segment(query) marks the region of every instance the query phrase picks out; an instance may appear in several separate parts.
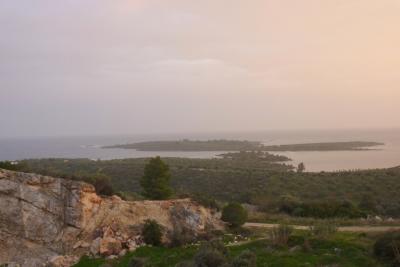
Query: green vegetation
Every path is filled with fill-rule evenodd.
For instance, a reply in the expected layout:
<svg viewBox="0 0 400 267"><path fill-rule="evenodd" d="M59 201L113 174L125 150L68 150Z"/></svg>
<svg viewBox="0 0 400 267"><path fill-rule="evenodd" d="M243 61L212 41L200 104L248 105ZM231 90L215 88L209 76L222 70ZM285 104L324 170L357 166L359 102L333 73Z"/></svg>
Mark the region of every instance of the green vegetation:
<svg viewBox="0 0 400 267"><path fill-rule="evenodd" d="M85 181L94 184L98 193L108 195L115 192L127 199L141 199L140 193L150 199L164 199L170 197L173 189L177 197L191 197L205 206L217 208L231 202L222 210L222 218L232 226L229 230L231 234L223 234L222 240L232 242L224 245L216 241L204 243L200 246L192 245L196 240L182 229L173 234L171 247L161 247L162 228L154 221L146 221L142 234L146 243L152 245L143 247L118 259L111 260L82 258L77 267L108 265L114 267L132 266L137 267L208 267L247 267L263 266L274 267L311 266L372 267L399 266L400 252L399 233L395 232L379 237L367 234L346 234L337 232L337 220L346 221L370 215L400 216L400 167L388 169L357 171L308 173L300 165L297 169L283 163L288 158L269 154L263 151L249 151L235 153L227 153L216 159L190 159L176 158L130 159L103 161L95 161L84 159L55 159L27 160L17 163L0 163L1 167L11 169ZM258 208L255 212L261 213L270 219L286 216L292 220L307 221L312 225L308 231L295 230L290 226L282 224L270 230L257 230L257 234L248 233L249 229L239 227L247 220L247 212L240 203L251 204ZM217 234L211 233L203 238L209 240ZM256 239L250 241L243 236L249 236ZM276 222L283 221L281 217Z"/></svg>
<svg viewBox="0 0 400 267"><path fill-rule="evenodd" d="M149 266L146 264L146 260L141 258L136 258L134 257L130 259L128 263L127 267L145 267L146 265Z"/></svg>
<svg viewBox="0 0 400 267"><path fill-rule="evenodd" d="M5 169L14 171L18 171L22 169L25 166L22 166L22 163L18 163L18 164L8 161L3 161L1 162L0 163L0 169Z"/></svg>
<svg viewBox="0 0 400 267"><path fill-rule="evenodd" d="M92 178L92 182L95 187L97 194L102 195L110 196L114 194L114 191L112 187L110 179L108 176L101 174L95 174L97 175L90 177Z"/></svg>
<svg viewBox="0 0 400 267"><path fill-rule="evenodd" d="M271 244L275 246L276 247L287 247L288 245L289 239L291 236L294 230L293 227L286 225L282 224L280 225L275 227L271 229L270 236Z"/></svg>
<svg viewBox="0 0 400 267"><path fill-rule="evenodd" d="M217 240L211 240L213 241L203 243L200 247L198 251L193 258L192 262L185 263L186 266L197 267L213 267L226 266L227 260L228 250L221 241Z"/></svg>
<svg viewBox="0 0 400 267"><path fill-rule="evenodd" d="M170 179L171 175L169 170L169 166L162 161L160 157L156 157L151 159L145 166L144 170L144 174L140 181L140 183L143 189L143 195L148 198L155 200L161 200L168 199L172 194L172 190L170 186Z"/></svg>
<svg viewBox="0 0 400 267"><path fill-rule="evenodd" d="M384 261L380 262L373 255L372 248L375 241L374 236L361 236L357 234L350 234L338 233L331 237L322 239L315 237L309 238L307 232L295 232L291 234L286 247L275 247L269 238L252 241L246 243L221 247L220 242L206 243L199 246L190 246L175 248L145 247L138 248L135 252L129 253L120 259L108 261L108 263L114 267L126 267L132 258L139 258L145 260L146 266L159 267L189 267L198 266L195 262L208 262L212 261L218 263L212 267L218 267L221 262L228 267L236 266L283 267L303 267L330 266L353 267L387 267L391 266ZM83 258L75 267L99 266L105 262L104 260ZM249 265L238 265L239 262L245 262ZM270 236L267 231L264 236ZM255 260L257 265L253 265Z"/></svg>
<svg viewBox="0 0 400 267"><path fill-rule="evenodd" d="M133 149L141 151L276 151L331 151L366 150L370 147L384 145L383 143L359 141L351 142L336 142L316 143L298 144L278 145L266 146L259 142L231 140L219 140L197 141L188 140L175 141L154 141L108 146L102 148L112 148Z"/></svg>
<svg viewBox="0 0 400 267"><path fill-rule="evenodd" d="M260 151L242 151L238 152L232 152L219 155L221 157L225 159L229 159L239 161L237 160L248 162L270 162L282 162L291 161L291 159L285 156L279 155L269 154L271 153Z"/></svg>
<svg viewBox="0 0 400 267"><path fill-rule="evenodd" d="M159 246L162 245L162 239L161 241L162 235L162 229L160 225L154 220L147 220L144 225L143 227L142 234L144 240L146 244L155 246Z"/></svg>
<svg viewBox="0 0 400 267"><path fill-rule="evenodd" d="M257 267L257 255L249 250L244 250L239 256L234 259L232 263L232 267Z"/></svg>
<svg viewBox="0 0 400 267"><path fill-rule="evenodd" d="M326 218L337 216L348 218L368 215L378 215L400 217L400 167L387 169L355 171L308 173L308 172L299 173L292 171L292 167L287 165L263 160L257 157L253 160L242 160L240 156L211 159L166 158L162 160L170 167L171 177L170 183L177 196L201 196L203 203L228 202L248 203L258 206L262 211L270 213L285 213L295 216L314 216ZM91 182L90 178L100 174L109 177L113 188L117 192L122 192L131 199L138 198L138 194L142 192L140 182L149 159L126 159L102 161L94 161L86 159L75 159L71 160L57 159L24 160L17 165L24 166L19 170ZM282 208L289 202L291 209Z"/></svg>
<svg viewBox="0 0 400 267"><path fill-rule="evenodd" d="M380 259L391 263L392 265L397 267L400 266L400 231L394 231L392 232L388 232L378 238L374 245L374 254Z"/></svg>
<svg viewBox="0 0 400 267"><path fill-rule="evenodd" d="M312 226L310 226L310 234L319 238L327 238L332 236L337 233L338 229L336 225L328 221L327 221L323 223L318 223Z"/></svg>
<svg viewBox="0 0 400 267"><path fill-rule="evenodd" d="M221 219L226 222L232 227L239 227L241 226L247 221L248 215L247 211L238 203L231 203L224 207L224 208L222 212L222 215Z"/></svg>
<svg viewBox="0 0 400 267"><path fill-rule="evenodd" d="M291 201L286 199L281 202L280 211L296 217L309 217L325 219L330 218L357 218L366 217L366 214L364 213L350 202L345 201L341 202L333 201L325 201L311 202L303 203L292 200Z"/></svg>

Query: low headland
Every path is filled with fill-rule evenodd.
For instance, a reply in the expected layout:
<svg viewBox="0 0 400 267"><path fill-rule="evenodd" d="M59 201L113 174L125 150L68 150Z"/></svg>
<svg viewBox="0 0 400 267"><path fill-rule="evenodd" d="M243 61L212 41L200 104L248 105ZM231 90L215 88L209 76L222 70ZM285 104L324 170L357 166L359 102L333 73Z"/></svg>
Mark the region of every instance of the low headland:
<svg viewBox="0 0 400 267"><path fill-rule="evenodd" d="M128 144L124 144L105 146L102 148L109 148L134 149L140 151L266 151L277 152L300 151L352 151L375 150L375 147L385 145L379 142L363 141L333 142L310 143L298 144L270 145L265 145L261 142L257 141L237 140L210 140L204 141L183 139L185 140L169 141L156 141L140 142Z"/></svg>

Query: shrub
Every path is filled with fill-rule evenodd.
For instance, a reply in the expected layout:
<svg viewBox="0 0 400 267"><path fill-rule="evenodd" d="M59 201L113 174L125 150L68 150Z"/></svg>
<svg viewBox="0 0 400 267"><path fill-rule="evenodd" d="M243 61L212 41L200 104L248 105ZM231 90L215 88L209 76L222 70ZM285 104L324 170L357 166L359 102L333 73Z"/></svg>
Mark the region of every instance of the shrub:
<svg viewBox="0 0 400 267"><path fill-rule="evenodd" d="M195 266L194 262L190 261L187 261L179 263L175 266L178 267L195 267Z"/></svg>
<svg viewBox="0 0 400 267"><path fill-rule="evenodd" d="M173 247L177 247L185 245L193 242L196 241L192 233L185 228L180 227L176 227L171 237L171 242L170 246Z"/></svg>
<svg viewBox="0 0 400 267"><path fill-rule="evenodd" d="M200 247L200 250L204 250L209 249L218 251L224 255L225 256L229 255L228 254L228 251L223 242L219 239L214 239L212 240L207 242L203 242Z"/></svg>
<svg viewBox="0 0 400 267"><path fill-rule="evenodd" d="M163 243L161 242L162 234L162 229L160 225L154 220L147 220L144 225L142 232L143 240L144 238L145 243L149 245L159 246Z"/></svg>
<svg viewBox="0 0 400 267"><path fill-rule="evenodd" d="M243 252L240 255L234 259L232 263L232 267L257 267L257 258L255 254L252 252L247 250Z"/></svg>
<svg viewBox="0 0 400 267"><path fill-rule="evenodd" d="M226 222L232 227L237 227L241 226L246 222L248 215L247 211L239 204L237 203L231 203L224 207L224 208L222 212L222 215L221 219Z"/></svg>
<svg viewBox="0 0 400 267"><path fill-rule="evenodd" d="M330 222L323 222L325 223L320 223L309 227L310 231L310 234L319 238L326 238L336 233L338 229L337 226Z"/></svg>
<svg viewBox="0 0 400 267"><path fill-rule="evenodd" d="M227 257L228 252L226 248L223 243L219 240L211 240L213 241L206 242L202 244L200 248L198 253L195 255L194 260L194 266L199 267L221 267L228 263L227 262L226 255Z"/></svg>
<svg viewBox="0 0 400 267"><path fill-rule="evenodd" d="M285 248L288 244L289 239L293 231L293 227L286 225L279 225L279 226L272 228L272 229L270 233L270 238L273 245L278 246L285 246Z"/></svg>
<svg viewBox="0 0 400 267"><path fill-rule="evenodd" d="M212 198L203 195L197 194L193 194L195 195L191 196L192 200L196 201L196 202L205 207L208 208L218 211L220 210L220 208L216 200Z"/></svg>
<svg viewBox="0 0 400 267"><path fill-rule="evenodd" d="M134 257L130 259L128 263L127 267L145 267L146 265L146 263L144 259L140 258L139 258Z"/></svg>
<svg viewBox="0 0 400 267"><path fill-rule="evenodd" d="M392 231L384 234L380 237L377 240L374 245L374 254L379 258L383 260L385 260L393 262L394 266L400 266L400 260L398 252L399 252L400 246L400 231Z"/></svg>
<svg viewBox="0 0 400 267"><path fill-rule="evenodd" d="M220 252L216 250L206 249L207 250L202 250L197 253L194 259L194 266L199 267L218 267L224 265L226 262L226 258Z"/></svg>
<svg viewBox="0 0 400 267"><path fill-rule="evenodd" d="M114 192L113 188L111 184L110 178L104 175L99 175L99 174L93 177L93 184L96 190L96 194L110 196L114 194Z"/></svg>

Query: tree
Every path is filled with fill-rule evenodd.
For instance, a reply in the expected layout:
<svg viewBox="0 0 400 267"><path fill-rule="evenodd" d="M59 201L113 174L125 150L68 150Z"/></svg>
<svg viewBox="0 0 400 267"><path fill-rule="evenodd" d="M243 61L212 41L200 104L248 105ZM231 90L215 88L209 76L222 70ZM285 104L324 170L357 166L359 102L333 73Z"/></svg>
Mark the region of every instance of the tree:
<svg viewBox="0 0 400 267"><path fill-rule="evenodd" d="M160 225L154 220L147 220L144 225L144 226L142 230L142 235L145 242L145 243L149 245L160 246L162 243L161 238L162 240L162 229Z"/></svg>
<svg viewBox="0 0 400 267"><path fill-rule="evenodd" d="M222 216L221 219L226 222L230 224L229 225L233 227L237 227L241 226L246 222L248 215L247 211L239 204L237 203L231 203L224 207L224 208L222 212Z"/></svg>
<svg viewBox="0 0 400 267"><path fill-rule="evenodd" d="M140 182L143 189L143 195L148 198L156 200L163 200L169 198L172 194L172 190L169 184L170 179L171 175L170 174L168 165L163 162L159 156L153 158L147 163L145 167L144 174Z"/></svg>
<svg viewBox="0 0 400 267"><path fill-rule="evenodd" d="M297 171L299 173L303 173L304 172L306 168L305 169L305 164L302 162L298 164Z"/></svg>

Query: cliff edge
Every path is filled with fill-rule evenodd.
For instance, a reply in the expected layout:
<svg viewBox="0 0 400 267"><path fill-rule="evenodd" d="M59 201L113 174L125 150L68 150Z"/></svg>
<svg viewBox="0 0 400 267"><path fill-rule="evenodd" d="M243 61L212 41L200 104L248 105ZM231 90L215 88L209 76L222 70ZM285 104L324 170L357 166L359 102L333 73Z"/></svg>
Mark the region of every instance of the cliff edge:
<svg viewBox="0 0 400 267"><path fill-rule="evenodd" d="M183 231L195 237L204 233L210 229L222 229L222 224L215 213L188 199L161 201L142 201L132 202L124 201L115 196L104 198L97 195L93 186L82 182L26 173L8 171L0 169L0 264L11 263L22 266L69 266L76 262L82 255L107 256L121 255L143 244L140 235L142 224L148 219L155 219L164 229L164 239L168 242L176 232Z"/></svg>

